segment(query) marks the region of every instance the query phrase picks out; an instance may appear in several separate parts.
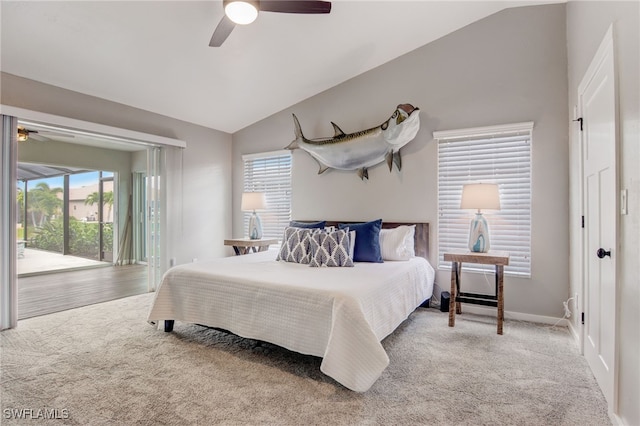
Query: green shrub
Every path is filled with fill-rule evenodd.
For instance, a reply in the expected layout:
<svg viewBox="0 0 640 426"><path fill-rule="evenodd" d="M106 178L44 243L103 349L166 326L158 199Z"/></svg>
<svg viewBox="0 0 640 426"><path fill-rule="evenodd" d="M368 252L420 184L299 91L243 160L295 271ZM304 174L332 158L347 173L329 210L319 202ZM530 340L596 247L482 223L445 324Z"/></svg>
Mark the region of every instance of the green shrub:
<svg viewBox="0 0 640 426"><path fill-rule="evenodd" d="M70 254L85 257L99 259L99 226L97 222L81 222L73 218L70 220L69 235L69 246Z"/></svg>
<svg viewBox="0 0 640 426"><path fill-rule="evenodd" d="M70 218L69 227L69 250L71 255L96 259L99 259L99 224L96 222L82 222L74 218ZM63 249L63 222L61 218L57 218L46 223L41 227L36 230L36 235L29 243L29 247L44 250L62 253ZM103 226L103 237L106 251L111 251L113 244L113 224L108 223Z"/></svg>
<svg viewBox="0 0 640 426"><path fill-rule="evenodd" d="M55 219L44 223L42 227L40 227L35 230L35 235L29 242L29 247L44 250L62 253L63 249L63 223L61 219Z"/></svg>

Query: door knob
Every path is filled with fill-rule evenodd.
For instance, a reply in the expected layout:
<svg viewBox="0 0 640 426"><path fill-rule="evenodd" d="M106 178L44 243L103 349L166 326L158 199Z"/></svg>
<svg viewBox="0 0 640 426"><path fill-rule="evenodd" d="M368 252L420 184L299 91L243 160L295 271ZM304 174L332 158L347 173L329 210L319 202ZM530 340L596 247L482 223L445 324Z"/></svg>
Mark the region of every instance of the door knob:
<svg viewBox="0 0 640 426"><path fill-rule="evenodd" d="M597 251L597 257L601 259L607 256L611 257L611 251L606 251L602 248L599 248Z"/></svg>

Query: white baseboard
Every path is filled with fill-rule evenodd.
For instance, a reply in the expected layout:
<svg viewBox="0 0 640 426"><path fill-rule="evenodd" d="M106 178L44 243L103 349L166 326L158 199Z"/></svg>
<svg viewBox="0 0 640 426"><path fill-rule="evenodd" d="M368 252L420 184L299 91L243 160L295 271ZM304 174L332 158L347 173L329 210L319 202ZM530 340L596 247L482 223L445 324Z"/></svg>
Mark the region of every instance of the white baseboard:
<svg viewBox="0 0 640 426"><path fill-rule="evenodd" d="M570 323L567 319L552 317L509 311L504 312L505 319L510 319L524 321L568 327ZM496 317L497 313L495 308L490 308L479 306L475 306L467 304L463 304L462 308L464 313L465 312L481 315Z"/></svg>

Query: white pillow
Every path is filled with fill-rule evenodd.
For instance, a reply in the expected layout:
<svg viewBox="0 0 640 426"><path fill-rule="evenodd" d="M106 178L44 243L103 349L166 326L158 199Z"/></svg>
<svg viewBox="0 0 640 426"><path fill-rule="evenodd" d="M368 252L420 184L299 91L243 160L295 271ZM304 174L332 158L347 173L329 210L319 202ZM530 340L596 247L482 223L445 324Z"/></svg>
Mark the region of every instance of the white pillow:
<svg viewBox="0 0 640 426"><path fill-rule="evenodd" d="M349 231L349 255L353 260L355 246L356 232L357 231Z"/></svg>
<svg viewBox="0 0 640 426"><path fill-rule="evenodd" d="M384 261L391 260L408 260L413 257L415 257L414 238L415 234L415 225L402 225L395 228L380 230L380 244L381 254Z"/></svg>

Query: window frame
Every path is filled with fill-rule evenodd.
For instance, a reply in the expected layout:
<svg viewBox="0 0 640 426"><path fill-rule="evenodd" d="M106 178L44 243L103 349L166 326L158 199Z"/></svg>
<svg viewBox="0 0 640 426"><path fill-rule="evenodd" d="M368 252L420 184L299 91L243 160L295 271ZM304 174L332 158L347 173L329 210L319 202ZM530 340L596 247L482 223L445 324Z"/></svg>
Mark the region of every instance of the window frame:
<svg viewBox="0 0 640 426"><path fill-rule="evenodd" d="M451 270L451 264L443 259L445 251L467 249L469 224L474 212L458 208L463 183L498 183L501 195L501 210L483 212L489 223L491 234L491 250L507 251L511 254L510 265L505 267L505 275L531 279L532 263L532 195L533 177L532 173L533 159L532 151L534 122L518 123L434 132L433 136L437 143L438 179L437 184L438 220L438 269ZM464 176L464 162L450 167L444 166L446 161L454 161L457 152L459 160L465 157L465 144L469 152L466 156L468 177ZM464 270L485 273L494 271L490 265L471 264ZM488 153L485 159L471 160L474 149ZM452 176L443 184L445 173ZM505 162L506 157L512 161ZM458 207L454 207L457 199ZM506 145L500 146L503 141Z"/></svg>
<svg viewBox="0 0 640 426"><path fill-rule="evenodd" d="M289 223L291 219L291 196L292 192L291 179L293 157L290 150L280 150L274 151L262 152L242 155L243 167L243 192L265 192L267 206L265 210L257 212L261 219L263 231L263 238L276 238L282 240L284 229ZM248 166L255 167L255 162L267 162L272 159L276 163L271 165L261 164L260 168L252 171L248 171ZM253 212L243 212L243 230L248 229L249 218ZM259 182L255 175L258 170L263 172L260 176L268 181ZM281 175L284 168L285 173ZM288 161L288 169L286 165ZM284 167L281 163L285 163Z"/></svg>

